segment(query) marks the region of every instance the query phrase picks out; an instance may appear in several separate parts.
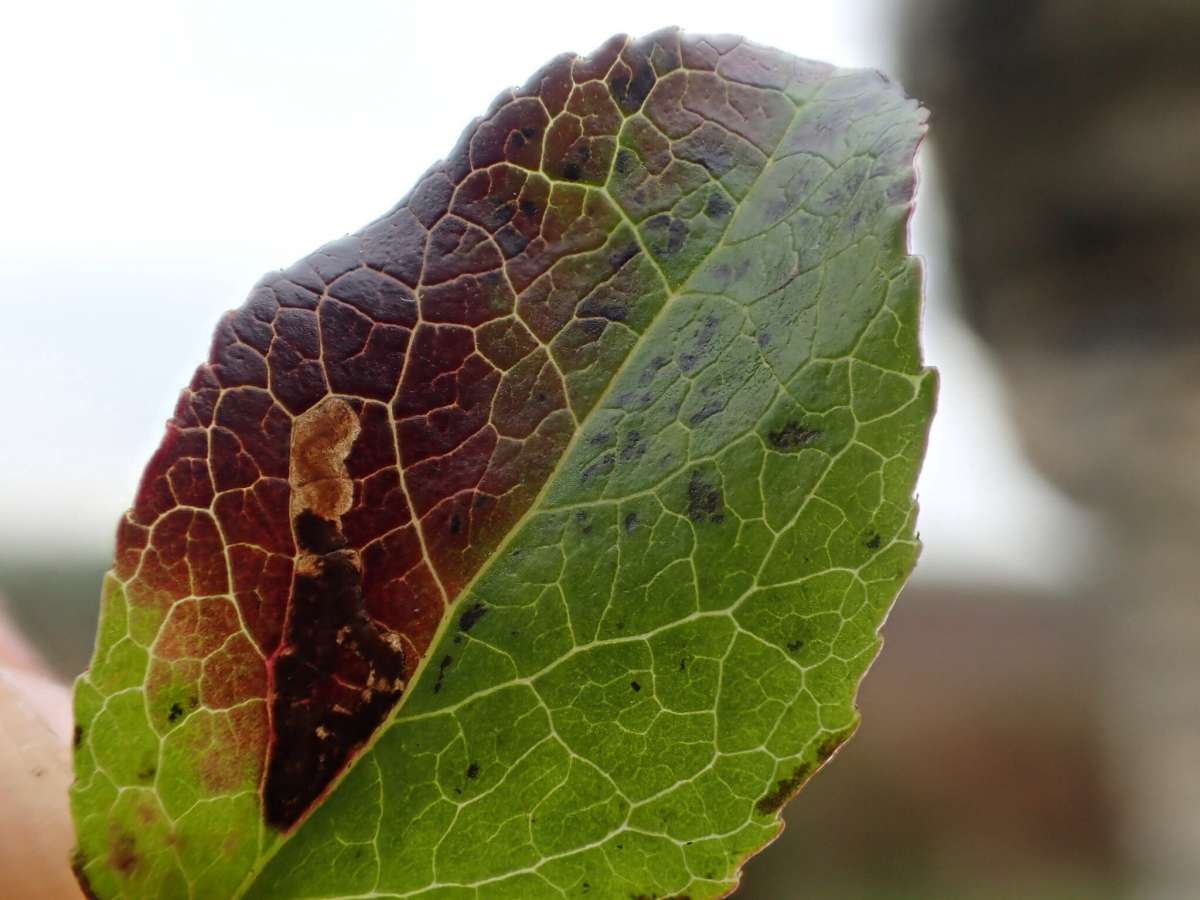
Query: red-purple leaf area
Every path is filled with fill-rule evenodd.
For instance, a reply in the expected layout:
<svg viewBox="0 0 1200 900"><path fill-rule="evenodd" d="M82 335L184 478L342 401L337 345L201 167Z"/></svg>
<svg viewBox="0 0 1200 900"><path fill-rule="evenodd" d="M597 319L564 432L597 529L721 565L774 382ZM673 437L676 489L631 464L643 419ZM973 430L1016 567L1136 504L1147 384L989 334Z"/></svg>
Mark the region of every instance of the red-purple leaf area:
<svg viewBox="0 0 1200 900"><path fill-rule="evenodd" d="M676 504L678 520L697 534L741 521L719 448L757 428L783 479L806 479L807 460L838 461L846 428L821 398L845 375L866 393L904 395L906 460L889 513L870 512L874 536L854 552L900 553L881 580L892 597L913 559L911 489L931 396L915 351L915 273L901 246L912 186L910 160L920 129L915 105L872 73L845 73L730 38L687 37L667 30L637 41L616 37L590 57L559 56L519 90L505 92L397 207L367 227L264 279L218 327L210 356L184 392L119 531L93 666L77 686L76 814L80 881L98 896L227 896L240 893L419 684L434 698L460 652L430 654L446 633L447 611L519 529L534 521L539 496L567 505L625 483L672 484L674 467L697 458ZM837 255L870 263L855 277L831 262L819 304L847 301L879 274L883 292L809 327L798 313L759 302L741 323L718 309L668 328L668 312L724 293L736 304L803 284ZM792 331L811 342L811 359L856 356L897 377L803 369ZM719 539L707 553L749 566L741 545L769 550L765 525ZM656 404L659 395L679 397L631 431L594 424ZM760 827L762 843L789 788L771 770L758 793L778 792ZM479 600L460 617L458 643L492 607ZM743 576L731 568L700 605L719 600ZM827 719L826 757L850 729ZM644 510L622 514L625 535L653 517ZM703 566L678 564L673 579L708 578ZM696 383L694 396L678 395L668 377ZM694 448L679 455L681 428L694 434ZM530 645L532 655L549 653L550 637ZM735 220L744 226L736 243L726 233ZM771 466L742 479L757 485ZM661 554L684 538L677 527Z"/></svg>

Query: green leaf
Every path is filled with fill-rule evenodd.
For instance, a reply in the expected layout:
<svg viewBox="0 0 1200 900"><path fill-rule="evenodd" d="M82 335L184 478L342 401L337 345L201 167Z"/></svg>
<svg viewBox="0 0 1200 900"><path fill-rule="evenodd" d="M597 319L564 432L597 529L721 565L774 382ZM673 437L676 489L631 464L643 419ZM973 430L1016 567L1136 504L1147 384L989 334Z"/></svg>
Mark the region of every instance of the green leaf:
<svg viewBox="0 0 1200 900"><path fill-rule="evenodd" d="M733 38L684 36L671 29L634 42L618 36L587 58L561 56L495 104L391 213L262 282L218 327L210 357L184 392L119 531L114 566L105 583L95 660L76 686L75 871L95 897L718 897L735 887L740 865L780 831L779 809L857 727L856 687L879 647L878 629L917 556L913 492L934 404L935 378L919 361L919 266L905 251L923 112L881 75L807 62Z"/></svg>

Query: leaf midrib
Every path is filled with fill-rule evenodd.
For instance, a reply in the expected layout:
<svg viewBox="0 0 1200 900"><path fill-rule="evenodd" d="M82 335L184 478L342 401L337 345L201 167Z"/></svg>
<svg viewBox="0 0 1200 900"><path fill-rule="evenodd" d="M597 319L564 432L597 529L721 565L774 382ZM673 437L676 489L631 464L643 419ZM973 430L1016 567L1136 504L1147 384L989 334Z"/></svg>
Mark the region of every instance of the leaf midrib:
<svg viewBox="0 0 1200 900"><path fill-rule="evenodd" d="M243 897L253 887L262 871L284 845L298 834L316 811L341 784L399 718L434 656L433 649L440 644L454 618L452 606L459 598L467 596L476 584L483 579L530 519L541 511L542 502L570 457L592 414L601 409L628 368L642 342L653 330L673 302L686 292L691 281L716 251L726 246L726 238L744 202L774 163L780 147L808 100L797 102L782 91L777 92L793 105L792 112L771 154L750 184L717 242L702 256L677 288L673 288L654 255L648 249L637 226L609 190L617 156L621 149L618 141L604 185L584 188L599 191L618 214L623 224L631 229L641 251L654 267L666 293L666 298L598 396L589 413L580 420L565 448L528 508L506 533L489 558L466 583L453 600L449 600L444 614L404 693L388 715L358 752L289 831L278 833L273 843L261 854L236 890L233 900ZM537 171L551 183L580 187L579 183L550 177L542 170ZM622 126L617 137L631 117L622 113Z"/></svg>

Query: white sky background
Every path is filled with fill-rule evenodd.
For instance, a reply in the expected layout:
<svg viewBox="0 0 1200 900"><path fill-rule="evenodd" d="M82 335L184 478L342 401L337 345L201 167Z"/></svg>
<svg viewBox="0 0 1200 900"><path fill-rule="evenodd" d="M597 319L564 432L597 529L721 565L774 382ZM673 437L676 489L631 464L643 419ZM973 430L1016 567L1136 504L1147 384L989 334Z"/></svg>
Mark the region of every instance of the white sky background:
<svg viewBox="0 0 1200 900"><path fill-rule="evenodd" d="M258 277L357 227L389 208L505 85L519 84L561 50L589 52L615 31L642 34L672 23L697 32L735 32L801 56L894 70L895 44L885 2L696 2L349 2L221 0L42 0L12 6L0 19L0 84L3 131L0 158L0 557L108 551L116 519L132 498L138 476L222 311L239 304ZM918 577L1053 586L1071 575L1073 563L1061 548L1082 531L1082 520L1020 461L994 372L974 338L949 314L953 301L939 252L937 183L925 176L912 243L928 260L927 358L942 371L942 398L920 491L924 554Z"/></svg>

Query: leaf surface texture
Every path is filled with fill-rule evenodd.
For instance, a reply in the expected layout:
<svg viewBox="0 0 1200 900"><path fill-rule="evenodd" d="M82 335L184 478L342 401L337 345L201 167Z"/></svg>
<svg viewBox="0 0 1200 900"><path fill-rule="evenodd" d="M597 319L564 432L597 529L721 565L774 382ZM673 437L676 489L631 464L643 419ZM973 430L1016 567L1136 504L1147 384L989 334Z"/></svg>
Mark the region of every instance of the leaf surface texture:
<svg viewBox="0 0 1200 900"><path fill-rule="evenodd" d="M879 647L878 629L916 558L914 488L934 404L935 380L918 351L920 272L905 247L924 112L876 72L838 70L734 39L668 31L637 40L617 36L589 57L561 56L494 104L394 210L263 281L218 327L210 357L184 392L119 531L114 568L106 579L96 657L76 686L76 872L99 897L358 897L501 898L722 896L734 887L741 863L779 833L779 809L856 727L856 687Z"/></svg>

